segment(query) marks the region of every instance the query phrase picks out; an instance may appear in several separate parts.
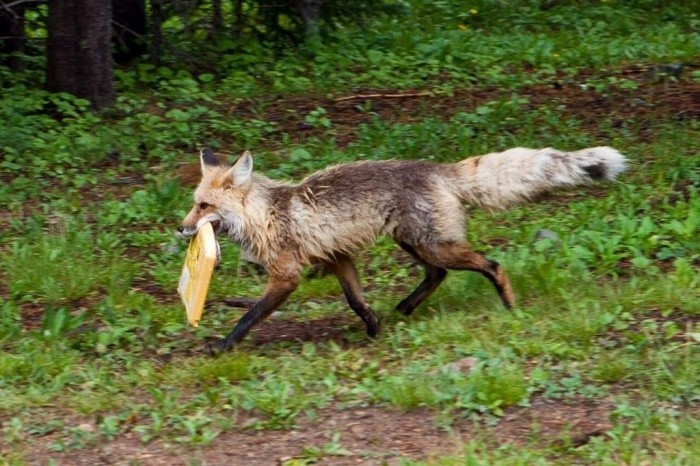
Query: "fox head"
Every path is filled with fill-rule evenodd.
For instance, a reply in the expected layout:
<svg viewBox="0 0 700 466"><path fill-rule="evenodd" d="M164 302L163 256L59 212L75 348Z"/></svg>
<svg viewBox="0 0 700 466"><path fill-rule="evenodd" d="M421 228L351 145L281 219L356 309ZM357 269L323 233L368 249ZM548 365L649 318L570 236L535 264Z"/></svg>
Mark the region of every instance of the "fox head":
<svg viewBox="0 0 700 466"><path fill-rule="evenodd" d="M179 233L185 236L191 236L197 233L198 229L203 225L210 222L216 234L226 232L234 236L241 231L245 213L244 204L251 187L253 164L252 155L247 151L241 156L233 166L223 165L216 157L210 149L204 147L200 152L202 178L194 193L194 204L178 229Z"/></svg>

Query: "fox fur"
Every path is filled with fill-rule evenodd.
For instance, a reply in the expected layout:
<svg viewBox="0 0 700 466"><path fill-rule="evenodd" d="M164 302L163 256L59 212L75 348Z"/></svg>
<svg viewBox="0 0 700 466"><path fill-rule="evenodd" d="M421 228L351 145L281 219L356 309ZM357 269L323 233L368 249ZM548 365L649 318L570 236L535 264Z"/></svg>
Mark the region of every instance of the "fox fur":
<svg viewBox="0 0 700 466"><path fill-rule="evenodd" d="M269 274L269 282L262 297L254 303L228 336L214 347L214 351L230 350L256 324L280 306L298 285L302 267L319 263L338 277L350 306L364 321L370 336L377 336L380 322L364 300L351 254L372 243L380 234L390 236L423 266L427 275L414 292L398 304L397 310L408 315L440 285L449 269L477 271L493 283L506 307L513 306L514 297L509 280L500 264L472 251L465 239L466 220L463 204L494 210L504 209L556 189L615 179L625 168L626 158L610 147L595 147L572 152L564 152L549 148L541 149L516 148L446 164L423 161L364 161L332 166L309 176L297 184L276 181L253 172L253 159L249 152L244 153L232 167L222 164L209 149L202 149L200 156L202 178L194 193L194 206L182 222L180 233L193 236L204 223L211 222L217 234L225 234L241 246L244 258L263 266Z"/></svg>

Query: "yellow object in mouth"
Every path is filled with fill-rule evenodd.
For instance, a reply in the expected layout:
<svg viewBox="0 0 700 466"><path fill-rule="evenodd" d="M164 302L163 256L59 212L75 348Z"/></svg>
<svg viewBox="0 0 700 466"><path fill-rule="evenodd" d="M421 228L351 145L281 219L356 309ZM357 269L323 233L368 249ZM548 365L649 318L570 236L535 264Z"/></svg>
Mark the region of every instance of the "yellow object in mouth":
<svg viewBox="0 0 700 466"><path fill-rule="evenodd" d="M208 223L200 227L196 235L191 238L182 270L177 290L185 306L188 322L195 327L199 325L212 275L219 256L219 246L212 225Z"/></svg>

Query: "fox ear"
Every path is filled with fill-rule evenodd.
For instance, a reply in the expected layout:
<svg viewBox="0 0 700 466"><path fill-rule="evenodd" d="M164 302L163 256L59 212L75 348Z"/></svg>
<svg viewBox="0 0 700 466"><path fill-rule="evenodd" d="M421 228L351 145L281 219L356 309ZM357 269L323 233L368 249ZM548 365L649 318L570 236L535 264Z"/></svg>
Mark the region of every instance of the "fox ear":
<svg viewBox="0 0 700 466"><path fill-rule="evenodd" d="M253 169L253 157L249 151L245 151L227 173L232 181L234 186L239 186L244 185L250 181Z"/></svg>
<svg viewBox="0 0 700 466"><path fill-rule="evenodd" d="M206 174L210 169L211 167L215 167L221 165L221 163L216 157L211 149L205 147L200 150L200 159L201 165L202 175Z"/></svg>

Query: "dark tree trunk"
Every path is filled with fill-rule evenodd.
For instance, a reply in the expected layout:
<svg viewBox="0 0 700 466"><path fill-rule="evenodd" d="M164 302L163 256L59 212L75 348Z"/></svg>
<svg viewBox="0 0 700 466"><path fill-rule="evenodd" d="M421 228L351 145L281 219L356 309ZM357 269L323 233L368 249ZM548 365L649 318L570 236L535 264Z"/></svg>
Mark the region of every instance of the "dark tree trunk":
<svg viewBox="0 0 700 466"><path fill-rule="evenodd" d="M96 111L113 104L116 96L113 81L111 46L111 0L49 0L47 55L47 89L53 92L67 92L89 100Z"/></svg>
<svg viewBox="0 0 700 466"><path fill-rule="evenodd" d="M0 10L0 63L5 64L15 71L22 67L22 63L21 59L18 55L24 51L24 46L26 38L24 30L24 5L19 5L13 8Z"/></svg>
<svg viewBox="0 0 700 466"><path fill-rule="evenodd" d="M147 30L146 11L145 0L112 0L113 17L114 43L115 47L114 58L116 62L121 65L127 65L148 52L145 37Z"/></svg>
<svg viewBox="0 0 700 466"><path fill-rule="evenodd" d="M214 34L219 34L223 26L223 22L222 7L221 0L212 0L213 15L212 16L212 30Z"/></svg>
<svg viewBox="0 0 700 466"><path fill-rule="evenodd" d="M305 34L307 43L312 43L317 41L320 39L319 34L319 25L321 6L322 0L295 0L295 4L305 26Z"/></svg>
<svg viewBox="0 0 700 466"><path fill-rule="evenodd" d="M150 27L151 31L150 54L151 62L159 65L160 61L163 42L162 29L162 24L164 21L163 0L152 0L151 5L151 10Z"/></svg>
<svg viewBox="0 0 700 466"><path fill-rule="evenodd" d="M243 5L244 0L233 0L234 4L234 22L235 20L234 29L234 37L239 39L242 34L244 26Z"/></svg>

